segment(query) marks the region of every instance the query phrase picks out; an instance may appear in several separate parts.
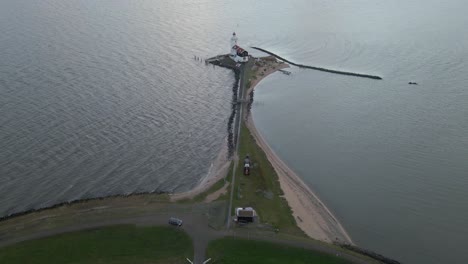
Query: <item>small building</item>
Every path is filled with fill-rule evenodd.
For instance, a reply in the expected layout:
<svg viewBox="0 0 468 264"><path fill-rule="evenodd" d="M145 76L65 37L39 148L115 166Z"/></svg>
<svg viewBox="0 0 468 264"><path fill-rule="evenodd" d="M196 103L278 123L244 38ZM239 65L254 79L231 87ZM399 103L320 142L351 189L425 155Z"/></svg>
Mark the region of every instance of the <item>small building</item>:
<svg viewBox="0 0 468 264"><path fill-rule="evenodd" d="M255 210L251 207L239 207L235 209L236 215L235 221L242 223L249 223L254 222L255 217L257 216Z"/></svg>
<svg viewBox="0 0 468 264"><path fill-rule="evenodd" d="M248 57L249 53L248 55L248 52L239 46L237 45L236 45L232 47L236 52L236 55L242 57Z"/></svg>

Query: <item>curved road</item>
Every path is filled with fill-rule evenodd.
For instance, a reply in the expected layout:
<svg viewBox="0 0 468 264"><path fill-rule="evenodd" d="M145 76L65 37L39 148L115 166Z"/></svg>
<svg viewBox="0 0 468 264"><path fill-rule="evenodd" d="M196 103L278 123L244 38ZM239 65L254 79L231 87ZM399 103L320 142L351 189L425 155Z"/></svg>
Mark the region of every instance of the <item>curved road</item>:
<svg viewBox="0 0 468 264"><path fill-rule="evenodd" d="M317 241L307 241L281 238L273 232L245 230L243 229L232 229L229 231L221 231L215 230L207 225L208 220L204 214L194 213L158 213L120 219L112 219L87 222L83 219L84 223L70 225L65 227L55 228L39 231L26 235L15 236L16 228L12 228L9 233L0 233L0 247L9 245L23 241L41 238L69 232L96 228L114 225L129 224L149 226L147 225L167 225L168 218L175 215L184 220L184 225L180 228L189 234L193 241L195 254L194 259L195 264L201 264L206 258L206 250L209 242L227 236L231 236L248 239L267 241L276 243L313 250L335 255L337 254L353 263L375 263L358 258L355 256L325 245ZM187 256L190 260L193 256Z"/></svg>

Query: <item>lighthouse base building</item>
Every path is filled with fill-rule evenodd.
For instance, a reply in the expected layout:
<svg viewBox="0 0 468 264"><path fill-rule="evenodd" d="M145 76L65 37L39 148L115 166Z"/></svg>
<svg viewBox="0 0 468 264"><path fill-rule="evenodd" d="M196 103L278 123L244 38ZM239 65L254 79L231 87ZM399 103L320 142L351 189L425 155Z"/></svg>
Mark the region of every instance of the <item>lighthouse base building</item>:
<svg viewBox="0 0 468 264"><path fill-rule="evenodd" d="M238 39L235 32L234 32L231 38L230 45L230 50L231 48L230 54L230 58L239 63L247 62L249 58L249 56L248 52L239 46L238 45L237 43Z"/></svg>

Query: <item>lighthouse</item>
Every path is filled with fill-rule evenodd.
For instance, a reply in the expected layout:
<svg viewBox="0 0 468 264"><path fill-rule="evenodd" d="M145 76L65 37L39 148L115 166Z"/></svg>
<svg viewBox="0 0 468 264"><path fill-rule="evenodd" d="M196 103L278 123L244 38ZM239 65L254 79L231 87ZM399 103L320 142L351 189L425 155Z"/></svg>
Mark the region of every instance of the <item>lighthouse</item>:
<svg viewBox="0 0 468 264"><path fill-rule="evenodd" d="M230 58L234 60L236 62L247 62L248 60L248 52L242 48L237 44L238 40L238 38L235 32L232 35L230 42Z"/></svg>
<svg viewBox="0 0 468 264"><path fill-rule="evenodd" d="M236 55L236 49L233 47L237 46L237 43L238 39L235 32L233 32L230 42L230 45L231 55L234 56Z"/></svg>

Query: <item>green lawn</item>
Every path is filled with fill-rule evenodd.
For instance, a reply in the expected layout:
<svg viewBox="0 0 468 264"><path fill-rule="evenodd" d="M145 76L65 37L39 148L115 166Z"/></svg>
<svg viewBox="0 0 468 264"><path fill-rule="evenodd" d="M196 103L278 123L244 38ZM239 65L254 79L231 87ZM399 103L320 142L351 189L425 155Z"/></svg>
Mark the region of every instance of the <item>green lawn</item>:
<svg viewBox="0 0 468 264"><path fill-rule="evenodd" d="M306 236L298 227L286 200L280 196L283 194L279 183L277 175L262 149L257 145L255 140L242 122L239 150L239 164L237 169L233 203L233 208L251 206L256 210L262 223L268 223L282 232L300 236ZM254 166L248 176L243 175L243 159L248 153Z"/></svg>
<svg viewBox="0 0 468 264"><path fill-rule="evenodd" d="M184 232L175 228L163 227L138 227L130 225L123 225L63 234L41 239L22 242L8 247L0 248L0 263L10 264L51 263L63 264L68 263L78 264L99 263L173 263L186 263L185 257L193 258L193 245L188 235Z"/></svg>
<svg viewBox="0 0 468 264"><path fill-rule="evenodd" d="M313 263L328 264L340 264L351 263L343 259L318 252L297 248L266 242L233 238L223 238L210 243L207 250L207 257L212 258L213 263L220 264L228 264L233 263L240 264L245 263L268 264L282 264L286 263L291 264L309 264Z"/></svg>

